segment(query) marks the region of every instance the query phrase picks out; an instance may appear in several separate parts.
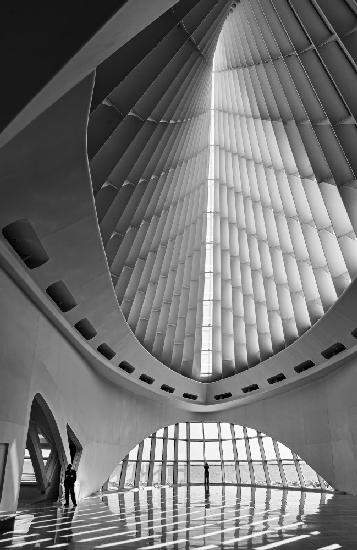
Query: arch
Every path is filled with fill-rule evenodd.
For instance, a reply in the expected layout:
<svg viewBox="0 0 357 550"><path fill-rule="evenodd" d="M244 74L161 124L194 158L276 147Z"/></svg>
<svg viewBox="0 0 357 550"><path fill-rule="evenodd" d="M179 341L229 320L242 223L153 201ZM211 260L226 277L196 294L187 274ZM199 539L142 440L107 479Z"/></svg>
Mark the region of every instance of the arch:
<svg viewBox="0 0 357 550"><path fill-rule="evenodd" d="M160 429L136 445L118 466L109 479L108 488L117 488L162 485L198 485L204 483L203 470L204 462L208 462L210 471L210 484L217 485L259 486L289 489L328 491L333 490L323 478L316 472L298 455L283 444L264 433L249 427L225 422L181 422Z"/></svg>
<svg viewBox="0 0 357 550"><path fill-rule="evenodd" d="M74 469L77 470L82 454L83 448L78 438L68 423L67 425L67 434L69 446L71 463Z"/></svg>
<svg viewBox="0 0 357 550"><path fill-rule="evenodd" d="M37 393L33 399L31 407L24 460L24 464L21 479L19 499L28 501L43 500L55 500L61 496L61 482L65 468L67 464L67 460L63 443L56 421L47 403L41 394Z"/></svg>

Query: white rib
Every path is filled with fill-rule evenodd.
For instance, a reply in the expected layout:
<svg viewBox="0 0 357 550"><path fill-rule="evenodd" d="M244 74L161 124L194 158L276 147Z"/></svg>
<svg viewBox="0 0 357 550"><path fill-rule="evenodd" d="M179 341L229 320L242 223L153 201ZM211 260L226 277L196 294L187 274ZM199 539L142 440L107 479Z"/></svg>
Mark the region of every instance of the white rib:
<svg viewBox="0 0 357 550"><path fill-rule="evenodd" d="M357 106L350 82L356 82L356 70L345 52L349 48L336 31L327 50L321 44L333 34L334 20L327 27L309 3L250 0L241 0L233 10L225 1L207 8L207 16L198 22L194 9L185 16L182 28L192 28L193 42L186 41L136 99L113 133L98 147L90 164L101 233L118 300L127 321L141 343L159 360L186 376L208 381L234 374L267 359L297 339L327 312L357 274L357 211L355 187L357 164L350 145L357 139ZM120 100L125 78L104 100L105 105L121 110ZM119 159L114 154L118 136L122 137L123 149ZM165 80L165 74L173 74L172 67L176 67L174 80ZM167 36L156 47L165 49ZM128 129L134 133L130 143ZM322 26L327 36L321 38Z"/></svg>

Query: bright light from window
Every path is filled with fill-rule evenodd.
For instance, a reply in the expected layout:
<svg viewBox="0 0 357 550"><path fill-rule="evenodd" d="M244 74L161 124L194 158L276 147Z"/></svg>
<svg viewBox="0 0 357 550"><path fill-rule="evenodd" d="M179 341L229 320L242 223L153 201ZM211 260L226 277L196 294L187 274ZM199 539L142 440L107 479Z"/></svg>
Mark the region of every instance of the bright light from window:
<svg viewBox="0 0 357 550"><path fill-rule="evenodd" d="M214 484L251 484L257 486L290 487L323 490L333 490L308 464L283 444L251 428L225 423L208 423L195 422L178 424L157 432L144 440L143 444L137 445L124 459L120 468L116 468L110 478L110 486L126 487L174 484L203 484L203 465L206 460L210 468L210 482Z"/></svg>
<svg viewBox="0 0 357 550"><path fill-rule="evenodd" d="M215 185L214 176L214 77L214 72L212 72L211 100L210 121L209 165L207 187L206 227L205 250L205 275L203 305L202 326L201 361L201 377L207 377L212 375L212 335L213 313L214 253L214 183Z"/></svg>

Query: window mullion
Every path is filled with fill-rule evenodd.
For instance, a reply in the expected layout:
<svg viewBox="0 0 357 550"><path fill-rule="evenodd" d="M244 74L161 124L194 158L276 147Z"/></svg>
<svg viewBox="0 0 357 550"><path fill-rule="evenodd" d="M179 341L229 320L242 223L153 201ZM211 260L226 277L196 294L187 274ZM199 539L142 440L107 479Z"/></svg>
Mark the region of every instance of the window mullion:
<svg viewBox="0 0 357 550"><path fill-rule="evenodd" d="M164 428L163 436L163 440L162 459L161 484L166 485L167 462L167 453L168 433L168 427Z"/></svg>
<svg viewBox="0 0 357 550"><path fill-rule="evenodd" d="M187 481L187 485L190 485L190 424L188 421L186 424L186 430L187 442L186 449L187 457L186 455L187 461L186 466L187 470L187 474L186 477Z"/></svg>
<svg viewBox="0 0 357 550"><path fill-rule="evenodd" d="M277 442L273 439L273 444L277 459L278 463L278 466L283 485L285 487L287 487L287 482L284 469L283 466L281 457Z"/></svg>
<svg viewBox="0 0 357 550"><path fill-rule="evenodd" d="M173 474L173 483L175 486L178 482L178 448L179 428L179 424L177 423L175 424L174 433L174 453Z"/></svg>
<svg viewBox="0 0 357 550"><path fill-rule="evenodd" d="M249 469L250 472L251 482L252 485L255 485L255 478L250 449L249 440L247 433L247 428L243 427L244 438L246 451Z"/></svg>
<svg viewBox="0 0 357 550"><path fill-rule="evenodd" d="M304 478L302 472L299 459L295 453L293 453L293 456L294 462L297 472L299 479L300 485L303 489L304 488L306 487Z"/></svg>
<svg viewBox="0 0 357 550"><path fill-rule="evenodd" d="M241 485L241 480L239 468L238 454L234 430L234 425L230 424L231 433L232 437L233 451L234 455L235 467L237 483L237 485Z"/></svg>
<svg viewBox="0 0 357 550"><path fill-rule="evenodd" d="M122 463L122 467L119 484L119 489L120 489L124 488L127 469L128 464L129 454L125 456Z"/></svg>
<svg viewBox="0 0 357 550"><path fill-rule="evenodd" d="M151 438L150 460L150 462L148 472L148 486L152 486L153 482L153 476L155 463L154 461L155 457L156 439L156 433L154 433Z"/></svg>
<svg viewBox="0 0 357 550"><path fill-rule="evenodd" d="M267 485L271 485L271 482L265 453L261 432L257 431L258 437L258 441L260 449L263 467L265 475Z"/></svg>
<svg viewBox="0 0 357 550"><path fill-rule="evenodd" d="M222 437L221 434L221 425L218 421L217 425L218 429L219 453L220 453L221 470L222 478L222 483L225 483L225 473L223 457Z"/></svg>
<svg viewBox="0 0 357 550"><path fill-rule="evenodd" d="M136 466L135 473L134 483L134 487L139 487L140 479L141 466L142 462L142 458L144 443L145 440L142 440L139 445L138 450Z"/></svg>

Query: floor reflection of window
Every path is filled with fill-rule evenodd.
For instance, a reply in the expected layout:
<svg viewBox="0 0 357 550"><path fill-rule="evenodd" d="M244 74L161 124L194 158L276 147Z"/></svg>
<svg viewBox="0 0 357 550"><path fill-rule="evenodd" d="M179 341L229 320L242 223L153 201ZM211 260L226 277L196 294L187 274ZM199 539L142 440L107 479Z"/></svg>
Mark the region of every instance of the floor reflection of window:
<svg viewBox="0 0 357 550"><path fill-rule="evenodd" d="M179 546L188 550L196 548L238 548L243 550L263 548L272 550L289 543L289 548L314 548L334 550L353 547L352 541L356 541L355 497L336 498L331 494L301 491L279 491L258 487L221 486L215 485L208 492L201 486L155 488L150 490L114 492L82 500L76 511L43 505L30 509L19 509L14 522L14 530L0 534L0 547L10 548L37 547L46 542L47 548L70 547L80 542L82 547L111 548L127 548L152 549ZM305 540L303 545L295 545L296 540ZM167 470L173 465L168 462Z"/></svg>
<svg viewBox="0 0 357 550"><path fill-rule="evenodd" d="M226 423L182 423L159 430L134 447L123 461L114 471L110 479L110 487L127 487L153 485L171 485L202 484L204 480L203 464L206 460L210 466L210 484L223 484L302 488L321 490L333 490L309 465L285 445L254 429Z"/></svg>

